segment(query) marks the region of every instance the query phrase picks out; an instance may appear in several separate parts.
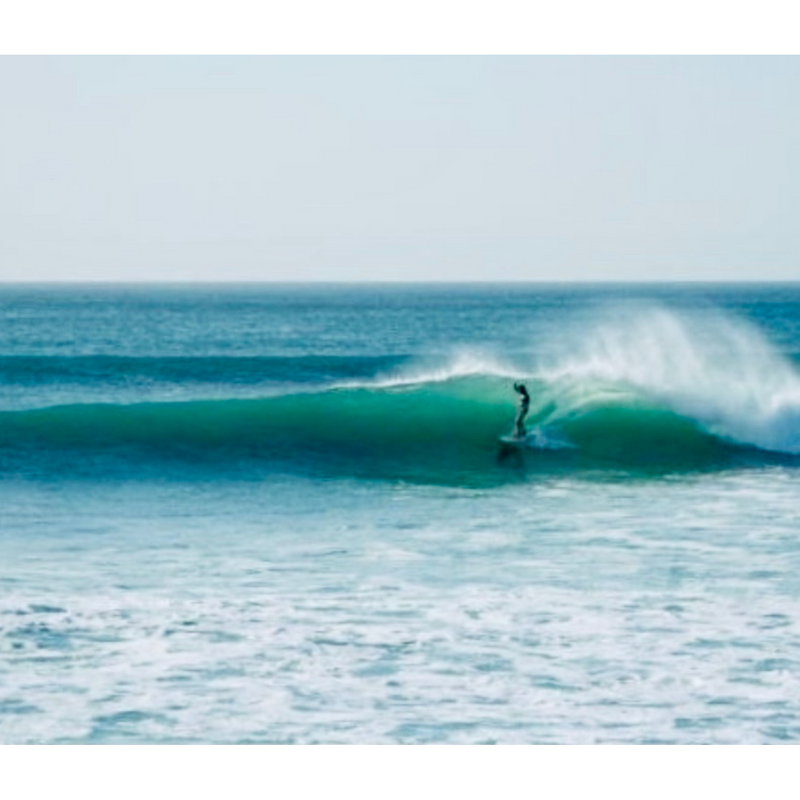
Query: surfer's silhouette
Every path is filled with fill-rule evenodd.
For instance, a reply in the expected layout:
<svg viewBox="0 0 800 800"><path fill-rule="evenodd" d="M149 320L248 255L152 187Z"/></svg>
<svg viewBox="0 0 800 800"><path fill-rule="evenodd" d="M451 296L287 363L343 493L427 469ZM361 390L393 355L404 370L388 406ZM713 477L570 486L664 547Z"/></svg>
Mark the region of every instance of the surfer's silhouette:
<svg viewBox="0 0 800 800"><path fill-rule="evenodd" d="M524 384L516 382L513 387L516 392L520 394L520 403L515 420L514 435L521 439L526 437L526 431L524 421L529 411L530 397L528 392Z"/></svg>

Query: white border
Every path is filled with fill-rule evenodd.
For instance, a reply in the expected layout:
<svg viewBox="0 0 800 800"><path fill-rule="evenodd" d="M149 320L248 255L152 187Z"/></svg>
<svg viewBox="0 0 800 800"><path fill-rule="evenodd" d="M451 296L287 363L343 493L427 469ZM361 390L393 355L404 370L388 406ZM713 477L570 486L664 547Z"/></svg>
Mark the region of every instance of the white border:
<svg viewBox="0 0 800 800"><path fill-rule="evenodd" d="M466 798L514 800L518 798L594 798L614 800L672 800L676 798L767 797L773 800L796 797L794 748L728 747L387 747L352 746L348 747L183 747L132 746L126 747L12 747L0 749L7 797L40 798L76 795L83 800L185 798L281 798L328 798L403 800Z"/></svg>
<svg viewBox="0 0 800 800"><path fill-rule="evenodd" d="M431 0L249 0L117 0L22 0L6 3L0 15L0 53L11 54L433 54L719 54L798 53L800 43L794 19L796 5L784 0L728 0L507 0Z"/></svg>

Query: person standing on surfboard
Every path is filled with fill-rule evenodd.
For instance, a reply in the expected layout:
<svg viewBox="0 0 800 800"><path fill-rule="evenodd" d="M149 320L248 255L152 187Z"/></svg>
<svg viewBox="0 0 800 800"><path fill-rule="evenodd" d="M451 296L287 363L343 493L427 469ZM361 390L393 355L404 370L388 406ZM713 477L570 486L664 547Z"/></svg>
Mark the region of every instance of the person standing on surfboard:
<svg viewBox="0 0 800 800"><path fill-rule="evenodd" d="M520 402L515 421L514 435L518 438L523 439L526 435L526 430L524 425L524 421L529 411L530 397L528 392L524 384L516 382L513 387L516 392L520 394Z"/></svg>

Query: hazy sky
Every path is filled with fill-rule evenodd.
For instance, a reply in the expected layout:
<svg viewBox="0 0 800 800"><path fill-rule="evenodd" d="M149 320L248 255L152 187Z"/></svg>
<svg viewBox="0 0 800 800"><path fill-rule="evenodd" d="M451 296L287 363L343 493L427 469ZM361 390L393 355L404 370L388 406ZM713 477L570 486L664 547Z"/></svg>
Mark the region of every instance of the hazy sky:
<svg viewBox="0 0 800 800"><path fill-rule="evenodd" d="M0 62L0 280L504 280L799 279L800 265L800 57L57 57L1 57Z"/></svg>

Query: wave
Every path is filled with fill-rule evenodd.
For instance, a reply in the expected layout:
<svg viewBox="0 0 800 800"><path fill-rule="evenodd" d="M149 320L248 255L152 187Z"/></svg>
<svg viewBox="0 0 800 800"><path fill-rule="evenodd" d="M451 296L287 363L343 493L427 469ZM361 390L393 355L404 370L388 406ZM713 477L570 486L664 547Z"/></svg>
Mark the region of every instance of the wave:
<svg viewBox="0 0 800 800"><path fill-rule="evenodd" d="M242 461L375 476L403 475L451 466L457 471L482 470L482 460L507 425L508 403L493 398L493 388L476 379L461 379L440 384L418 384L411 387L332 388L264 398L128 404L82 404L0 413L0 463L7 466L35 456L63 464L65 455L122 459L131 462L216 464L223 468Z"/></svg>
<svg viewBox="0 0 800 800"><path fill-rule="evenodd" d="M800 452L800 378L791 362L779 354L760 333L736 320L717 316L693 317L651 307L640 314L594 326L590 337L564 342L564 352L548 364L525 370L485 354L462 354L446 365L404 367L386 361L384 373L266 397L135 403L89 403L0 412L0 468L7 472L44 464L72 470L101 461L127 465L183 463L219 469L240 466L458 483L474 478L503 480L520 473L608 469L663 471L721 468L744 464L793 463ZM510 431L516 406L510 380L525 379L532 397L526 447L506 459L497 439Z"/></svg>

